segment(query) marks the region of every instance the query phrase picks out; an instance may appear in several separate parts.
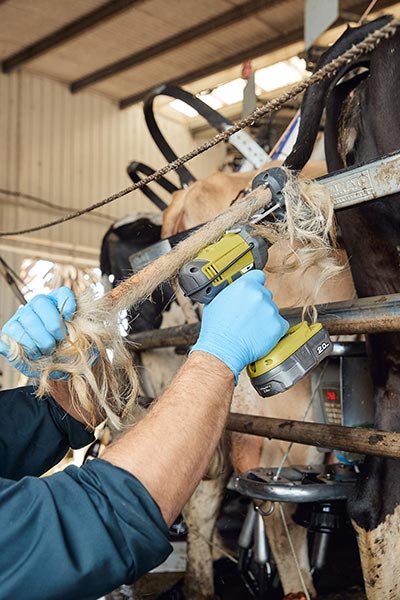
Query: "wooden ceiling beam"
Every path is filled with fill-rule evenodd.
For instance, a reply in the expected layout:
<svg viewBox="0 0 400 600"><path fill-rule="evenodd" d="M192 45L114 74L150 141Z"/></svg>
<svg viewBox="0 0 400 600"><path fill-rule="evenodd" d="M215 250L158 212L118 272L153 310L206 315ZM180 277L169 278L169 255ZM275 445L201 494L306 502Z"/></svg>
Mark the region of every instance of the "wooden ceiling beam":
<svg viewBox="0 0 400 600"><path fill-rule="evenodd" d="M29 61L34 59L43 54L87 31L135 5L140 4L146 0L109 0L97 8L70 22L42 38L7 57L2 62L2 72L9 73Z"/></svg>
<svg viewBox="0 0 400 600"><path fill-rule="evenodd" d="M93 84L111 77L133 67L160 56L172 50L178 49L188 43L201 38L206 35L245 19L261 11L270 8L275 4L279 4L279 0L248 0L247 2L221 14L213 18L200 23L182 31L140 51L129 55L122 59L109 64L74 81L70 85L70 90L73 94Z"/></svg>
<svg viewBox="0 0 400 600"><path fill-rule="evenodd" d="M236 53L223 59L209 64L204 67L199 68L186 73L171 80L168 82L177 85L183 85L202 78L219 72L242 63L247 60L255 58L274 51L284 46L300 41L303 37L303 27L283 37L276 38L271 41L264 42ZM124 98L119 101L119 108L123 109L143 100L159 83L137 93Z"/></svg>
<svg viewBox="0 0 400 600"><path fill-rule="evenodd" d="M166 82L157 82L151 87L126 97L119 100L119 105L120 109L124 109L143 100L156 86L168 83L179 85L184 85L219 72L242 63L244 61L256 58L265 54L271 53L285 46L302 41L304 33L303 26L287 34L273 40L261 43L203 67L199 68L178 76ZM386 9L398 3L398 0L380 0L379 9ZM363 12L365 8L365 0L354 2L351 7L353 12L359 11ZM341 17L330 27L332 28L344 21Z"/></svg>

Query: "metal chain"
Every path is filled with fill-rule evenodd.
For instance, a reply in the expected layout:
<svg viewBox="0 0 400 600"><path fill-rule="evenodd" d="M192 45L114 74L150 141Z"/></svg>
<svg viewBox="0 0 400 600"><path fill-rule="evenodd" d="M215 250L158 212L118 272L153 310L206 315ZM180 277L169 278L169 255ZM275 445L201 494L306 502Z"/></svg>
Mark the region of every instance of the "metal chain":
<svg viewBox="0 0 400 600"><path fill-rule="evenodd" d="M329 63L305 80L299 83L279 97L270 101L258 108L248 117L237 122L223 132L219 133L194 149L166 165L154 173L131 186L113 194L104 199L85 208L54 220L34 227L13 231L6 231L0 232L0 237L29 233L45 229L68 221L106 205L138 189L142 188L151 182L156 181L166 174L176 169L197 156L224 141L229 143L229 138L235 133L253 124L257 120L276 111L287 102L314 85L334 75L341 67L351 63L363 55L374 50L381 40L393 36L400 24L400 20L392 19L388 24L370 34L362 41Z"/></svg>

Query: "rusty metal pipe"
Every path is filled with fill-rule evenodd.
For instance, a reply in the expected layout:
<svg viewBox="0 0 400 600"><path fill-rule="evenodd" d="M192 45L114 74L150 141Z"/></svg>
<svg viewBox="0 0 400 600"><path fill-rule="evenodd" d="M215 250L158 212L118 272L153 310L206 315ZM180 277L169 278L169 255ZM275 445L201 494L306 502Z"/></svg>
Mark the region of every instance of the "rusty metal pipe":
<svg viewBox="0 0 400 600"><path fill-rule="evenodd" d="M318 318L331 334L367 334L400 331L400 294L381 296L317 305ZM127 339L137 345L140 351L155 348L191 345L196 341L199 331L199 323L155 330L129 335ZM301 309L282 310L281 314L293 325L301 321Z"/></svg>
<svg viewBox="0 0 400 600"><path fill-rule="evenodd" d="M366 455L378 456L388 458L400 458L400 433L369 429L365 429L281 419L247 415L236 413L230 413L226 428L232 431L274 439L289 441L312 446L334 449Z"/></svg>

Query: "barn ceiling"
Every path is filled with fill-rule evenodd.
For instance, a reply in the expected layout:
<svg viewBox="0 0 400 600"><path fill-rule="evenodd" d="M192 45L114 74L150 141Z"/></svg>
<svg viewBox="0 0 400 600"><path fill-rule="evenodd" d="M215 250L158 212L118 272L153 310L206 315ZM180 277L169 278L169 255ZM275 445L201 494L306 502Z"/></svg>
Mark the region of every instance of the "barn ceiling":
<svg viewBox="0 0 400 600"><path fill-rule="evenodd" d="M173 82L200 90L225 80L231 69L249 59L256 59L257 68L271 63L275 57L289 48L301 48L303 36L304 0L110 0L106 2L99 0L0 0L0 56L3 72L10 73L17 69L26 69L65 82L73 93L79 94L84 88L99 92L119 101L121 108L140 101L152 86L167 82ZM340 0L340 23L356 21L370 4L370 0ZM388 0L378 0L374 15L395 10L399 3Z"/></svg>

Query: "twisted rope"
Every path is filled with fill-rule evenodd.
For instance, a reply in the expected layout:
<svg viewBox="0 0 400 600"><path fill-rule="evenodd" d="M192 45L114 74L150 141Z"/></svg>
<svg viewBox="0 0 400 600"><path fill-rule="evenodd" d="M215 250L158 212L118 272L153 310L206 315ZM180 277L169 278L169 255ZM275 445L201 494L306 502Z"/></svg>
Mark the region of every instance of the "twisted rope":
<svg viewBox="0 0 400 600"><path fill-rule="evenodd" d="M3 195L18 198L32 202L46 207L54 210L70 213L71 210L75 212L79 210L77 208L69 206L64 206L44 199L33 195L17 191L0 188L0 195ZM117 221L117 217L112 215L94 212L88 214L89 217L93 217L104 220L113 222Z"/></svg>
<svg viewBox="0 0 400 600"><path fill-rule="evenodd" d="M223 132L217 134L212 138L189 152L179 157L174 161L166 165L151 175L147 176L139 182L111 195L104 199L87 207L41 225L14 231L6 231L0 232L0 237L25 234L45 229L68 221L95 210L155 181L223 141L228 142L231 136L246 127L253 125L255 121L279 109L287 102L314 85L332 76L342 67L353 62L363 55L375 49L380 42L393 36L400 25L400 19L392 19L388 24L366 36L363 40L316 72L307 79L299 83L279 97L268 102L254 111L250 116L237 122Z"/></svg>

